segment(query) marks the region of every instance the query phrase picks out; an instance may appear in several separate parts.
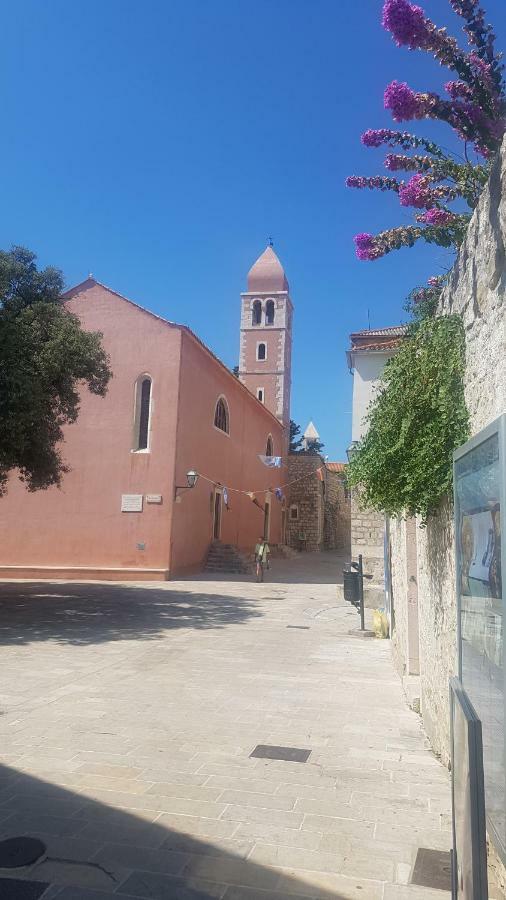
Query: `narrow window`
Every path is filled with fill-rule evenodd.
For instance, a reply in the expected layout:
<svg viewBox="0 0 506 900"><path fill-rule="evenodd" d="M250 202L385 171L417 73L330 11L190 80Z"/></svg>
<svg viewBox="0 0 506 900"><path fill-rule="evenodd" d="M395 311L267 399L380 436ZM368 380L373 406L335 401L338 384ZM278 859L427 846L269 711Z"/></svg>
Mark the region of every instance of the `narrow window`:
<svg viewBox="0 0 506 900"><path fill-rule="evenodd" d="M219 398L216 405L215 411L214 424L216 428L228 434L229 432L229 420L228 409L224 398Z"/></svg>
<svg viewBox="0 0 506 900"><path fill-rule="evenodd" d="M269 457L273 456L274 455L273 450L273 443L271 435L269 435L267 439L266 447L266 451L265 455Z"/></svg>
<svg viewBox="0 0 506 900"><path fill-rule="evenodd" d="M261 402L263 403L264 401L264 389L262 388L257 388L257 399Z"/></svg>
<svg viewBox="0 0 506 900"><path fill-rule="evenodd" d="M257 347L257 360L263 361L266 360L266 344L264 343L259 343Z"/></svg>
<svg viewBox="0 0 506 900"><path fill-rule="evenodd" d="M275 309L274 300L268 300L266 304L265 323L267 325L274 325Z"/></svg>
<svg viewBox="0 0 506 900"><path fill-rule="evenodd" d="M137 381L135 401L135 419L134 450L147 450L149 446L150 416L151 410L151 390L152 384L150 376L143 376Z"/></svg>
<svg viewBox="0 0 506 900"><path fill-rule="evenodd" d="M262 305L260 300L256 300L253 302L252 313L252 324L257 325L261 324L262 312Z"/></svg>
<svg viewBox="0 0 506 900"><path fill-rule="evenodd" d="M290 508L290 520L294 521L298 520L299 516L298 515L299 511L297 505L291 505Z"/></svg>

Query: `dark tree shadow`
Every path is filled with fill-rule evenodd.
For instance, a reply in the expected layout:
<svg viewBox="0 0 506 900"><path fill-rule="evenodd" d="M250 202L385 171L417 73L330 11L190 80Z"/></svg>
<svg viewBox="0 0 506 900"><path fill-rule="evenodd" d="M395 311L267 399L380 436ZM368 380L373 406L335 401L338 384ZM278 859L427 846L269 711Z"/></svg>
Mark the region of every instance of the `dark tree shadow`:
<svg viewBox="0 0 506 900"><path fill-rule="evenodd" d="M63 643L82 645L130 639L157 640L169 629L220 629L262 615L253 600L232 596L177 589L123 584L59 582L2 582L0 586L0 644L28 644L32 642L51 640Z"/></svg>
<svg viewBox="0 0 506 900"><path fill-rule="evenodd" d="M204 820L189 816L186 833L145 818L131 810L114 808L64 787L42 781L28 774L0 765L0 840L25 835L40 839L45 844L45 852L34 864L20 868L0 868L0 897L4 900L111 900L112 895L147 900L208 900L213 897L231 900L302 900L350 900L361 887L350 877L350 891L341 892L315 887L277 869L264 866L246 859L248 849L237 842L237 852L213 844L211 839L193 837L192 831Z"/></svg>

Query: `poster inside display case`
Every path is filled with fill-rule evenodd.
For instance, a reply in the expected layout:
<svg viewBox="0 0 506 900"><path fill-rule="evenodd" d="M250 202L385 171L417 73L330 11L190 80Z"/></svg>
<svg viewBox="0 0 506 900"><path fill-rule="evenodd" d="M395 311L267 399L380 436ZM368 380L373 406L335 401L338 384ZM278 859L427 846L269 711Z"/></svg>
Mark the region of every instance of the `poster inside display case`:
<svg viewBox="0 0 506 900"><path fill-rule="evenodd" d="M504 462L506 414L494 422L454 453L454 463L456 562L460 680L482 724L483 754L487 823L488 830L501 857L506 863L505 706L505 675L503 641L504 602L502 584L502 570L504 563L504 548L501 538L501 515L506 507L505 498Z"/></svg>

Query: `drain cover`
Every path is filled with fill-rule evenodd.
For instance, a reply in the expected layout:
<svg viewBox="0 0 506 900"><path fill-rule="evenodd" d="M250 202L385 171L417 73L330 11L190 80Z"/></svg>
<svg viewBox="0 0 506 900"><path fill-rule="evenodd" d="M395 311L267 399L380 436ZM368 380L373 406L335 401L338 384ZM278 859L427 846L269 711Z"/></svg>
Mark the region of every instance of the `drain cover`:
<svg viewBox="0 0 506 900"><path fill-rule="evenodd" d="M24 836L19 836L0 841L0 868L15 868L25 866L33 863L41 857L46 851L46 847L43 842L35 838Z"/></svg>
<svg viewBox="0 0 506 900"><path fill-rule="evenodd" d="M451 891L451 866L450 853L433 849L419 848L416 857L412 876L411 883L429 888Z"/></svg>
<svg viewBox="0 0 506 900"><path fill-rule="evenodd" d="M309 630L310 628L310 626L293 625L287 625L286 627L288 628L302 630Z"/></svg>
<svg viewBox="0 0 506 900"><path fill-rule="evenodd" d="M297 748L285 747L270 745L257 745L250 755L252 757L305 763L311 754L311 750Z"/></svg>

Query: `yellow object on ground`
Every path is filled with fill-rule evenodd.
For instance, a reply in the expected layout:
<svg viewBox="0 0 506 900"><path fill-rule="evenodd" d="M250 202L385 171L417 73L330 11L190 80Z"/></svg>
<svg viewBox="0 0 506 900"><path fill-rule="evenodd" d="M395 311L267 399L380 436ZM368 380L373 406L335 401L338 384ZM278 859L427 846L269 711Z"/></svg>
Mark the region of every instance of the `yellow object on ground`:
<svg viewBox="0 0 506 900"><path fill-rule="evenodd" d="M389 632L388 620L385 611L377 609L373 611L373 630L377 638L388 638Z"/></svg>

